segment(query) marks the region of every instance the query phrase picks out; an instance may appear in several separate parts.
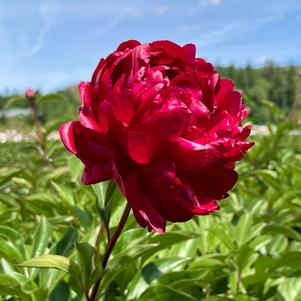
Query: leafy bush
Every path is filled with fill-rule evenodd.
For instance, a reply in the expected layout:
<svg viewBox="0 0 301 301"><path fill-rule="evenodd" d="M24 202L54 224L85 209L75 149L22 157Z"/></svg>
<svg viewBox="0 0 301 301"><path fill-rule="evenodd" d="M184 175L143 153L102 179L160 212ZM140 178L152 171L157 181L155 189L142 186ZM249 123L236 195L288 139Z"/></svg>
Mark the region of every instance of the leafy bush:
<svg viewBox="0 0 301 301"><path fill-rule="evenodd" d="M97 280L101 279L98 295L101 300L202 300L209 301L240 300L297 301L301 299L301 209L300 205L301 187L301 138L290 132L297 126L292 122L285 121L270 129L269 135L254 137L256 145L238 167L240 178L229 198L221 202L221 211L210 216L197 217L188 223L168 225L167 234L161 235L150 233L138 227L133 217L129 218L122 234L114 249L107 268L103 270L100 263L107 241L109 233L113 233L119 221L125 202L119 192L109 183L98 184L91 187L84 187L79 181L81 163L66 152L59 141L47 141L48 163L42 160L35 142L6 143L0 145L0 289L3 300L83 300ZM108 229L103 228L110 221Z"/></svg>

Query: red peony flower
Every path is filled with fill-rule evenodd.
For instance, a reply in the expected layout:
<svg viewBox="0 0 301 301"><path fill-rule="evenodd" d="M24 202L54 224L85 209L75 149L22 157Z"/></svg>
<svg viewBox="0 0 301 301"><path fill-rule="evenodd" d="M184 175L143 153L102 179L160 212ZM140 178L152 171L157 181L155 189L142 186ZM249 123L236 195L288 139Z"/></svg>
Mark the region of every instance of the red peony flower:
<svg viewBox="0 0 301 301"><path fill-rule="evenodd" d="M60 126L60 136L66 148L77 156L85 165L82 182L87 185L107 180L114 179L127 199L139 224L157 232L165 232L166 221L177 222L187 221L195 215L206 215L219 209L217 201L227 197L227 193L237 181L237 174L234 169L234 162L241 160L253 143L244 141L250 134L251 126L242 127L242 120L246 117L247 112L240 93L233 90L234 86L230 80L221 78L212 65L200 58L195 58L195 47L192 43L182 47L170 41L160 41L144 44L132 40L123 43L105 59L101 59L92 77L91 82L78 84L82 102L79 112L79 121L73 121Z"/></svg>
<svg viewBox="0 0 301 301"><path fill-rule="evenodd" d="M30 88L26 89L25 93L25 97L28 99L33 99L35 95L36 91L34 89Z"/></svg>

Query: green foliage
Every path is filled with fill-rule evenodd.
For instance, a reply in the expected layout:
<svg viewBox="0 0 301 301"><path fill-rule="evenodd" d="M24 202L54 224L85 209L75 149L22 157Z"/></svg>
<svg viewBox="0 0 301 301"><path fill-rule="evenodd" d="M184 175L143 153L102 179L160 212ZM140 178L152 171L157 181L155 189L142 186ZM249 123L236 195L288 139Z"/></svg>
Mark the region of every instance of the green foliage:
<svg viewBox="0 0 301 301"><path fill-rule="evenodd" d="M249 64L244 68L237 68L232 65L225 67L219 66L217 68L223 77L229 78L233 80L237 88L242 89L244 101L251 110L250 116L254 121L256 123L274 122L279 121L267 105L267 101L282 109L284 115L291 114L292 109L294 111L301 107L301 81L297 74L297 73L300 68L296 66L282 67L278 67L274 65L273 61L267 61L263 67L259 68L254 68Z"/></svg>
<svg viewBox="0 0 301 301"><path fill-rule="evenodd" d="M243 68L232 65L226 66L216 66L222 77L229 78L234 81L236 88L242 90L244 101L251 110L250 116L255 123L260 124L268 122L275 122L279 120L270 109L269 102L275 107L279 107L283 112L283 116L292 115L292 111L300 116L299 110L301 106L301 80L297 74L300 67L296 66L280 67L275 65L273 61L267 61L263 67L255 68L250 64ZM80 103L79 94L76 86L71 87L54 93L42 95L38 92L36 96L37 103L40 121L45 125L49 126L71 120L76 119L78 107ZM5 124L7 128L16 128L16 123L21 130L33 121L29 118L25 119L21 119L17 117L9 118L4 117L7 109L18 108L28 108L28 102L24 96L12 95L14 96L0 96L0 125ZM9 122L11 118L14 122Z"/></svg>
<svg viewBox="0 0 301 301"><path fill-rule="evenodd" d="M87 188L79 182L83 164L76 158L68 154L60 142L47 139L46 151L49 158L48 162L43 161L38 151L37 142L10 142L0 145L0 294L1 300L60 301L77 301L86 300L96 283L100 282L97 294L99 300L119 301L124 300L133 301L190 300L223 301L231 300L298 301L301 297L301 209L300 205L301 191L301 138L292 131L298 128L293 121L284 121L285 112L272 102L262 101L277 121L282 121L276 126L270 124L268 135L255 136L256 145L238 165L239 181L228 199L220 202L221 210L209 216L199 216L188 222L168 225L167 233L163 235L151 233L139 227L131 215L128 220L105 269L101 265L102 255L120 220L125 201L113 182L104 182ZM249 76L242 80L251 85L258 80L250 66L248 72ZM59 123L57 119L47 123L46 135L57 129ZM40 101L55 101L52 95Z"/></svg>
<svg viewBox="0 0 301 301"><path fill-rule="evenodd" d="M59 125L62 123L76 118L78 108L80 104L79 96L76 87L70 87L70 88L54 93L42 95L38 92L35 95L35 100L37 104L38 118L44 127L44 133L46 136L53 131L57 130ZM29 103L25 96L20 96L16 95L10 96L0 96L0 131L13 130L23 133L28 133L31 129L32 124L31 111L29 110L26 118L21 118L18 116L9 117L8 112L15 109L30 109Z"/></svg>

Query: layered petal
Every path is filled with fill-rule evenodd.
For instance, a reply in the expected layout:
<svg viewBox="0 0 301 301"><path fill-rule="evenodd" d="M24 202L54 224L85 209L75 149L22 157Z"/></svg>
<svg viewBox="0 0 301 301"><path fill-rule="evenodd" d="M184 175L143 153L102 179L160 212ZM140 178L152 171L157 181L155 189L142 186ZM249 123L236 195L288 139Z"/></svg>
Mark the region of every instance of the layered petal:
<svg viewBox="0 0 301 301"><path fill-rule="evenodd" d="M139 126L139 128L147 134L151 139L155 148L162 148L167 142L171 141L175 138L181 134L188 120L190 114L188 110L186 105L180 101L176 99L171 99L173 100L168 100L159 104L154 103L153 108L143 115L143 118Z"/></svg>
<svg viewBox="0 0 301 301"><path fill-rule="evenodd" d="M159 41L143 44L135 40L129 40L120 44L116 50L105 59L101 59L93 74L91 82L82 82L79 86L79 91L82 102L79 112L79 120L63 124L60 128L60 135L65 147L82 161L85 166L81 181L87 185L111 179L117 183L130 205L137 221L141 226L161 233L165 231L166 222L184 222L196 215L207 215L219 209L218 201L228 196L228 192L238 180L234 162L241 160L253 143L246 140L250 134L251 126L243 127L242 122L249 112L242 102L241 93L234 90L233 81L222 79L211 64L200 58L195 57L196 50L194 44L188 44L182 47L170 41Z"/></svg>
<svg viewBox="0 0 301 301"><path fill-rule="evenodd" d="M227 196L227 192L233 187L237 180L238 174L232 169L221 167L209 167L205 168L202 168L195 172L184 172L180 174L186 182L190 184L197 197L197 198L201 205L203 201L207 204L209 200L220 200Z"/></svg>
<svg viewBox="0 0 301 301"><path fill-rule="evenodd" d="M137 171L134 171L129 174L122 177L122 183L125 195L132 209L137 220L142 227L148 227L149 231L154 230L157 232L161 233L165 232L166 219L161 216L158 211L156 207L156 202L157 202L155 194L147 187Z"/></svg>
<svg viewBox="0 0 301 301"><path fill-rule="evenodd" d="M89 83L81 82L78 87L80 95L82 102L82 104L79 110L79 120L82 126L91 129L98 131L100 131L100 127L94 114L93 108L93 104L91 98L91 84Z"/></svg>
<svg viewBox="0 0 301 301"><path fill-rule="evenodd" d="M62 125L59 131L62 141L67 149L78 157L85 165L84 172L82 178L83 184L91 184L115 178L116 174L113 158L114 153L105 143L104 138L99 136L98 133L92 130L84 128L79 121L74 121Z"/></svg>
<svg viewBox="0 0 301 301"><path fill-rule="evenodd" d="M153 154L152 143L151 139L145 134L143 132L133 131L129 131L128 134L128 148L129 154L134 161L140 164L144 164L148 163L151 159Z"/></svg>
<svg viewBox="0 0 301 301"><path fill-rule="evenodd" d="M242 99L241 94L237 91L233 91L234 87L234 85L232 81L227 79L221 79L219 88L217 93L217 97L218 107L220 111L226 111L232 115L233 116L237 116L237 115L240 110Z"/></svg>
<svg viewBox="0 0 301 301"><path fill-rule="evenodd" d="M155 193L157 197L157 209L161 215L167 220L174 222L183 222L188 220L192 218L194 214L194 210L196 209L198 205L196 197L191 189L188 185L184 185L181 181L176 175L174 168L166 167L162 173L163 174L155 175L146 179L151 188Z"/></svg>
<svg viewBox="0 0 301 301"><path fill-rule="evenodd" d="M180 170L193 171L201 169L199 168L209 167L220 166L226 163L226 161L218 147L212 143L201 144L194 142L181 138L179 138L173 145L172 149L173 159L175 160L177 168Z"/></svg>

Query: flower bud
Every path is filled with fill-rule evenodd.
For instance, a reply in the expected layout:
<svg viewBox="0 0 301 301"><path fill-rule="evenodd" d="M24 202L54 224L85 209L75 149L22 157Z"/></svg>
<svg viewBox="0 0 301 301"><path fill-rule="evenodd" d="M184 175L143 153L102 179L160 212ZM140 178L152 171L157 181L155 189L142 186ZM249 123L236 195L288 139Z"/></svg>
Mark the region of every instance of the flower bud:
<svg viewBox="0 0 301 301"><path fill-rule="evenodd" d="M27 88L29 89L26 89L25 94L26 98L30 100L33 99L36 93L37 92L33 89L31 88Z"/></svg>

